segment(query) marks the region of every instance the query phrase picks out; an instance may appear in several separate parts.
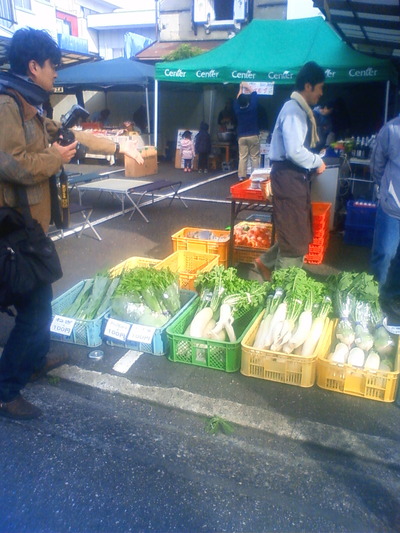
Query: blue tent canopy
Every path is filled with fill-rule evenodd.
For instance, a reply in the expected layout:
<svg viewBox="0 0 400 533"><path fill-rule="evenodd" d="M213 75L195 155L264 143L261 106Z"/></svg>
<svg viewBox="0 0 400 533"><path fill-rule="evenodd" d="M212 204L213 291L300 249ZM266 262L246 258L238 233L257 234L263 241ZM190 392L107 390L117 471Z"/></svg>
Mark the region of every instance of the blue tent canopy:
<svg viewBox="0 0 400 533"><path fill-rule="evenodd" d="M62 87L69 90L131 90L135 88L142 88L149 85L154 82L155 71L154 67L140 62L120 57L115 59L75 65L58 71L58 76L54 83L55 87Z"/></svg>

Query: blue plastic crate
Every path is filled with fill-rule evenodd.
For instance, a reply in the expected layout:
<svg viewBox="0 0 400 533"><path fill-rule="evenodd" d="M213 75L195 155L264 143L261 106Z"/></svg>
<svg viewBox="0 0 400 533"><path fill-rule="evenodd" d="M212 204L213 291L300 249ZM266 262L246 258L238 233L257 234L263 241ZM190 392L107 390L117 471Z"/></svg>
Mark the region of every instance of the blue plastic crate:
<svg viewBox="0 0 400 533"><path fill-rule="evenodd" d="M57 341L86 346L91 347L96 347L102 345L102 327L104 318L107 311L105 311L102 315L92 320L84 320L80 319L76 321L70 336L67 336L51 332L51 339ZM86 281L87 280L83 280L61 295L52 302L52 316L59 315L72 304L83 287Z"/></svg>
<svg viewBox="0 0 400 533"><path fill-rule="evenodd" d="M345 244L369 247L372 246L374 230L374 226L357 226L347 224L345 225L344 240Z"/></svg>
<svg viewBox="0 0 400 533"><path fill-rule="evenodd" d="M169 346L169 341L167 335L167 328L174 323L174 322L186 309L190 305L198 298L198 294L194 291L180 289L181 310L162 327L156 329L152 339L151 344L143 343L136 341L119 341L113 338L105 336L106 343L112 346L123 347L129 349L160 356L164 355L168 352ZM111 314L108 312L104 320L104 325Z"/></svg>
<svg viewBox="0 0 400 533"><path fill-rule="evenodd" d="M377 208L377 204L373 202L364 202L361 200L351 201L347 201L347 206L346 219L345 224L353 227L357 226L368 227L374 227L375 223L376 214Z"/></svg>

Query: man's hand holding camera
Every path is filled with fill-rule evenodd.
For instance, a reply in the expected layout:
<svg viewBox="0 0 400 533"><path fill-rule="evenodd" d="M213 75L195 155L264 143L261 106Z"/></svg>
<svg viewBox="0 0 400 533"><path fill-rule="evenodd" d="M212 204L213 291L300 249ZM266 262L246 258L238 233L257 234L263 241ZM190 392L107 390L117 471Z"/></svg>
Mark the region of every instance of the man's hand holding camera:
<svg viewBox="0 0 400 533"><path fill-rule="evenodd" d="M53 143L52 147L55 147L60 154L63 162L65 164L70 162L72 158L76 155L76 148L77 150L78 141L75 141L65 146L63 145L62 145L58 142Z"/></svg>

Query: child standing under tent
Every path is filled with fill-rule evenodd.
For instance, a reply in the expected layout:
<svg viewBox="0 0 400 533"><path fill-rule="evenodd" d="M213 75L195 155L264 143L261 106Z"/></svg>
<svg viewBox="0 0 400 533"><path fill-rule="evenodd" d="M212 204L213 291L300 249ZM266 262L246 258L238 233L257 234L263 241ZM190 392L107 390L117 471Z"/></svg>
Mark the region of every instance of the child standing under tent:
<svg viewBox="0 0 400 533"><path fill-rule="evenodd" d="M194 144L192 140L192 133L187 129L182 135L181 144L180 142L181 148L181 154L184 161L184 172L192 172L192 162L195 155L195 151Z"/></svg>
<svg viewBox="0 0 400 533"><path fill-rule="evenodd" d="M199 132L195 138L195 151L198 156L198 172L201 173L201 172L208 173L208 157L211 152L211 137L208 131L209 127L203 120L200 125Z"/></svg>

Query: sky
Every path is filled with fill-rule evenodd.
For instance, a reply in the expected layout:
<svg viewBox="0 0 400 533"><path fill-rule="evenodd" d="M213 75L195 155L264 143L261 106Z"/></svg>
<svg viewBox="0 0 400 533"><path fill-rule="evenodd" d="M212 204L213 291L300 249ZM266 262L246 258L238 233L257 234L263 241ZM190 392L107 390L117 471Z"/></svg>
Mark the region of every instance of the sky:
<svg viewBox="0 0 400 533"><path fill-rule="evenodd" d="M321 15L321 13L318 9L313 7L313 0L288 0L288 5L287 18L290 19L306 18Z"/></svg>

